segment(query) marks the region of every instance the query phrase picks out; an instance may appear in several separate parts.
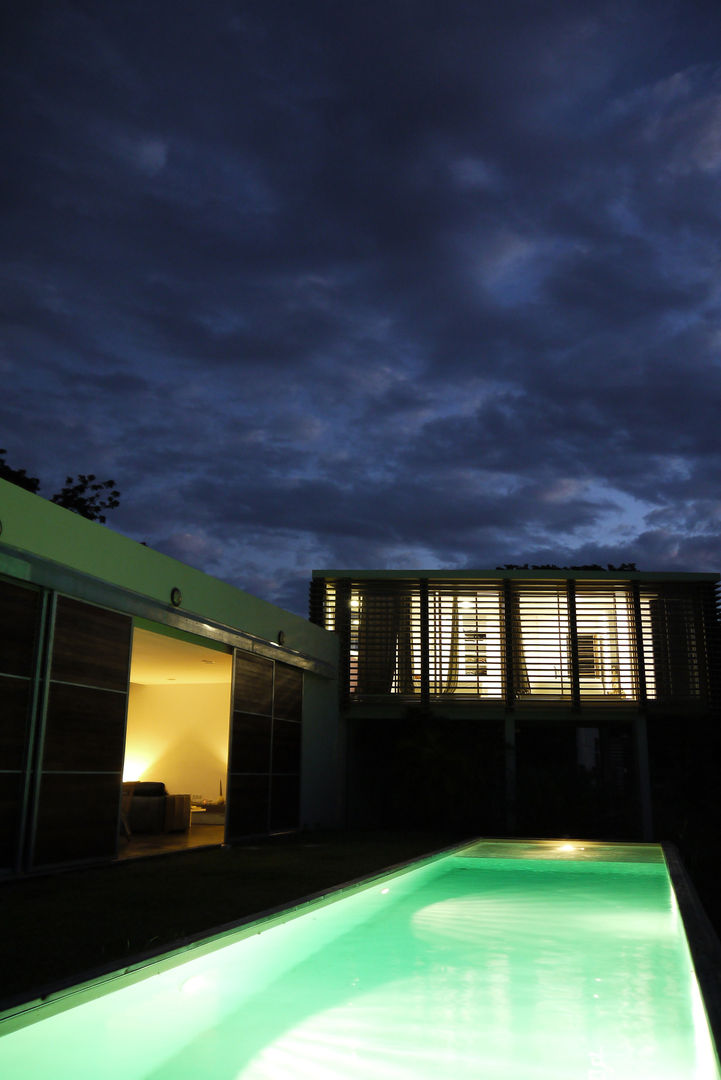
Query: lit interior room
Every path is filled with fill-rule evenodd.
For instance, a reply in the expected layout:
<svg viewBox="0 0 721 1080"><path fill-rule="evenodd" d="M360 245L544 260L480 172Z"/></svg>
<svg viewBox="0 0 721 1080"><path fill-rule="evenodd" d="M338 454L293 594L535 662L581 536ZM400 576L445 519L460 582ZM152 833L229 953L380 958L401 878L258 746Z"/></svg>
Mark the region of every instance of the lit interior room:
<svg viewBox="0 0 721 1080"><path fill-rule="evenodd" d="M135 626L133 639L123 780L122 828L131 844L139 835L195 832L201 829L207 842L221 842L225 816L225 787L227 770L232 663L229 651L200 645L184 634L183 638ZM213 835L207 829L214 826Z"/></svg>

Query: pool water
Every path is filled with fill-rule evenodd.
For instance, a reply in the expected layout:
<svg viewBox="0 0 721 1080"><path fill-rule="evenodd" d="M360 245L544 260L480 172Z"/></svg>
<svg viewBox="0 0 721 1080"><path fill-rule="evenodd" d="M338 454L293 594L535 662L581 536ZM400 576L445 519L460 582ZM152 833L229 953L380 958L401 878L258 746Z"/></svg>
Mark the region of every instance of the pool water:
<svg viewBox="0 0 721 1080"><path fill-rule="evenodd" d="M117 980L94 985L61 999L39 1023L10 1018L11 1031L0 1039L0 1074L7 1079L121 1077L125 1080L280 1080L479 1080L719 1080L716 1058L677 906L659 847L628 848L608 862L602 846L555 858L552 849L479 844L352 891L330 904L298 909L289 920L280 916L182 954Z"/></svg>

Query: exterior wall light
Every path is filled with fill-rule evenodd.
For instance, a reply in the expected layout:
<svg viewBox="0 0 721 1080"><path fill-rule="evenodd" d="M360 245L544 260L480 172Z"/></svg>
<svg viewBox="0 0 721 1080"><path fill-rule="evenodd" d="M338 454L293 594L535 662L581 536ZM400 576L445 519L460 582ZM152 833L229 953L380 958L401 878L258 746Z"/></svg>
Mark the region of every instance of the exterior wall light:
<svg viewBox="0 0 721 1080"><path fill-rule="evenodd" d="M277 637L277 641L279 645L284 645L285 641L285 633L283 630L279 630Z"/></svg>
<svg viewBox="0 0 721 1080"><path fill-rule="evenodd" d="M182 602L182 594L180 588L174 587L171 591L170 595L170 599L171 603L174 607L179 607Z"/></svg>

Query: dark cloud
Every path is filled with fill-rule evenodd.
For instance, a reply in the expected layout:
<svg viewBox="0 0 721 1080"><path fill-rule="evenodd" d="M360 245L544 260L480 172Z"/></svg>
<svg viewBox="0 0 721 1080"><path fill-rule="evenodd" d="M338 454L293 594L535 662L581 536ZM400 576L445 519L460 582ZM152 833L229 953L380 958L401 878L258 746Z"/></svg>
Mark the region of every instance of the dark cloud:
<svg viewBox="0 0 721 1080"><path fill-rule="evenodd" d="M124 497L110 525L270 599L303 611L310 569L325 566L483 567L512 562L634 562L647 568L718 569L721 561L718 486L720 375L721 10L714 4L651 0L572 0L556 4L391 3L181 2L84 4L66 1L18 9L5 42L0 371L0 440L11 463L41 477L46 495L70 472L114 476Z"/></svg>

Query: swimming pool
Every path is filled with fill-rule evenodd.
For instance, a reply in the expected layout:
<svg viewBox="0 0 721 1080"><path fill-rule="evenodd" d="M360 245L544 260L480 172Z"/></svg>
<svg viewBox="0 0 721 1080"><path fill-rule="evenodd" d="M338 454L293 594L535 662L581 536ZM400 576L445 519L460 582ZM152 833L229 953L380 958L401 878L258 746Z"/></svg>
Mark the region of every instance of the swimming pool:
<svg viewBox="0 0 721 1080"><path fill-rule="evenodd" d="M663 852L659 846L480 841L205 940L187 948L4 1014L0 1021L0 1074L6 1080L97 1080L182 1080L201 1077L216 1080L468 1080L717 1080L721 1075Z"/></svg>

